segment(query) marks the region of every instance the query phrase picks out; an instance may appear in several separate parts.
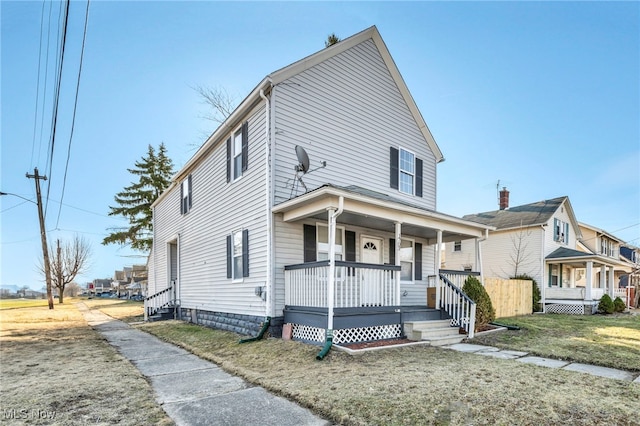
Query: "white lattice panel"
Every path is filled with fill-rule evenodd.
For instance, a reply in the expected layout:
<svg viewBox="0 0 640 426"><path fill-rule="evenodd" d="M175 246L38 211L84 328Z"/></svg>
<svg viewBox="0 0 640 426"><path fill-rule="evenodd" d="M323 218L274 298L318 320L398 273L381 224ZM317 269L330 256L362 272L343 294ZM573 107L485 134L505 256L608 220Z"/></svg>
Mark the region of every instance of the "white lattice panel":
<svg viewBox="0 0 640 426"><path fill-rule="evenodd" d="M400 324L391 324L393 325L388 325L369 327L356 328L335 330L334 333L333 343L335 344L359 342L380 340L400 337L402 334L402 329Z"/></svg>
<svg viewBox="0 0 640 426"><path fill-rule="evenodd" d="M301 340L305 341L324 342L326 338L326 333L325 329L318 328L304 325L294 324L292 326L292 338Z"/></svg>
<svg viewBox="0 0 640 426"><path fill-rule="evenodd" d="M580 304L550 304L546 305L545 309L547 313L565 314L574 315L585 315L584 309L584 305Z"/></svg>

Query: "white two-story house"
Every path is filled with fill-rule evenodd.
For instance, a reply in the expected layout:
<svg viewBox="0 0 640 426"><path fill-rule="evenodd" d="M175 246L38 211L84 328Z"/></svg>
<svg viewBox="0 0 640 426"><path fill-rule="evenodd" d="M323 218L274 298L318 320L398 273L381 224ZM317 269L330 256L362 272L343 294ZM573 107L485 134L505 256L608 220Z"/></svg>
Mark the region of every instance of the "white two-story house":
<svg viewBox="0 0 640 426"><path fill-rule="evenodd" d="M528 275L536 281L541 293L543 308L547 312L582 314L595 312L598 301L606 291L614 297L617 284L616 272L624 265L619 259L617 243L608 238L601 238L596 241L591 237L591 228L578 223L569 199L565 196L513 207L508 207L508 192L505 187L500 194L501 204L499 210L467 215L463 219L494 226L496 230L490 231L490 238L481 245L481 256L484 276L508 279L520 275ZM458 241L447 245L446 269L468 270L477 254L476 247L467 241ZM590 248L603 243L602 250ZM583 232L589 232L586 238L587 244Z"/></svg>
<svg viewBox="0 0 640 426"><path fill-rule="evenodd" d="M451 317L441 309L429 310L426 306L426 287L452 288L439 277L441 245L448 241L484 238L489 227L436 211L436 165L444 159L375 26L364 31L267 75L174 177L171 186L153 204L154 243L149 260L149 296L145 304L149 312L169 303L178 306L181 318L201 324L230 330L243 334L254 334L267 322L271 335L279 336L284 323L290 326L294 338L322 343L331 333L335 343L401 336L405 320ZM462 313L459 324L468 324L469 313ZM437 297L446 297L443 289Z"/></svg>

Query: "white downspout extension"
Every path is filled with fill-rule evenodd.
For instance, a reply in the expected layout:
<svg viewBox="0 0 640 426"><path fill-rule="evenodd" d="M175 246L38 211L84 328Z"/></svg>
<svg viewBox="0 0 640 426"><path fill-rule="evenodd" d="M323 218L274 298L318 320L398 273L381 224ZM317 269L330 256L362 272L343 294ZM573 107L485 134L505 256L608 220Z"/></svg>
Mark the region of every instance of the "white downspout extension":
<svg viewBox="0 0 640 426"><path fill-rule="evenodd" d="M395 258L395 262L396 266L401 266L400 260L401 238L401 232L402 224L399 222L395 222L395 251L396 255ZM395 286L395 305L400 305L401 293L400 289L401 285L401 272L396 273Z"/></svg>
<svg viewBox="0 0 640 426"><path fill-rule="evenodd" d="M435 273L436 296L435 305L435 309L440 309L441 293L440 278L439 274L441 262L442 233L442 230L437 230L437 243L435 261L434 269Z"/></svg>
<svg viewBox="0 0 640 426"><path fill-rule="evenodd" d="M336 224L337 218L343 211L344 197L340 196L337 211L333 208L328 209L329 215L329 276L327 295L328 318L327 319L327 338L330 332L332 334L333 329L334 309L334 292L335 280L335 240Z"/></svg>
<svg viewBox="0 0 640 426"><path fill-rule="evenodd" d="M271 149L270 130L270 107L269 100L265 94L262 88L259 93L261 98L265 101L265 183L265 198L267 242L266 263L266 296L265 305L266 311L264 316L275 317L275 293L273 284L274 280L273 281L272 248L272 228L271 197L270 164Z"/></svg>

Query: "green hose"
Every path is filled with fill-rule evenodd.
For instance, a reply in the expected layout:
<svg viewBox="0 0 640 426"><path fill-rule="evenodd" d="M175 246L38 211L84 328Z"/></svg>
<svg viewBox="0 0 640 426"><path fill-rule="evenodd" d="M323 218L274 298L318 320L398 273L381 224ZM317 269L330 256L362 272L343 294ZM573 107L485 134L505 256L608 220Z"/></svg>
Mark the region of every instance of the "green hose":
<svg viewBox="0 0 640 426"><path fill-rule="evenodd" d="M266 318L259 333L256 337L253 337L245 339L241 339L238 343L242 344L243 343L251 342L259 340L261 340L263 337L268 328L269 328L270 324L271 317L266 317Z"/></svg>
<svg viewBox="0 0 640 426"><path fill-rule="evenodd" d="M333 330L329 329L327 329L327 335L325 343L321 351L317 354L316 359L320 361L321 360L323 360L330 350L332 346L333 334Z"/></svg>

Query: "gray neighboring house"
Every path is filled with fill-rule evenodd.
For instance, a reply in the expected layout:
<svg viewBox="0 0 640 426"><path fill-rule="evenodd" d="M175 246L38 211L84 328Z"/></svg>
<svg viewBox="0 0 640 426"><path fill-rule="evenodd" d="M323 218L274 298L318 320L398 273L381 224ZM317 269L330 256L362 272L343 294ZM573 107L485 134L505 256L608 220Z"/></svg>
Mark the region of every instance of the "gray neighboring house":
<svg viewBox="0 0 640 426"><path fill-rule="evenodd" d="M320 344L332 338L335 344L400 337L409 320L449 319L454 326L473 324L472 307L453 288L465 274L449 276L440 273L440 250L444 242L469 239L478 245L491 227L441 213L436 210L436 165L444 159L375 26L267 75L174 177L170 186L153 204L154 240L148 263L148 296L144 305L149 316L163 307L175 307L180 318L201 324L253 335L266 323L272 336L289 335L296 339ZM436 306L427 308L427 287L436 288Z"/></svg>

